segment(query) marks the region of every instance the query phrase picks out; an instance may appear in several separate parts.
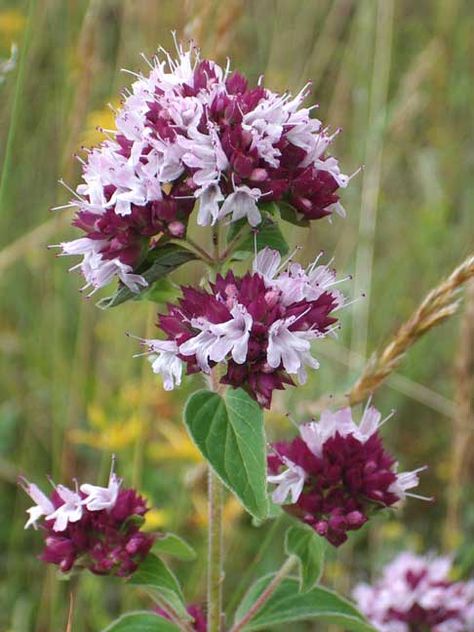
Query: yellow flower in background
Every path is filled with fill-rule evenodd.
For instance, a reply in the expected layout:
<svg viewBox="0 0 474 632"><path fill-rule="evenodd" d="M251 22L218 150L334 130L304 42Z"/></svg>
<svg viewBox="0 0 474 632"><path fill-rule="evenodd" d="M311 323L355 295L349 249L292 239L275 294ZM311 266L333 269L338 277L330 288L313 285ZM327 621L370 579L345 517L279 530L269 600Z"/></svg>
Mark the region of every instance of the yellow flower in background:
<svg viewBox="0 0 474 632"><path fill-rule="evenodd" d="M170 512L166 510L162 509L151 508L145 515L145 522L143 526L143 530L148 531L155 531L168 525L170 521Z"/></svg>
<svg viewBox="0 0 474 632"><path fill-rule="evenodd" d="M192 441L183 425L167 420L161 420L156 429L164 440L153 441L148 448L148 455L151 459L161 462L165 461L182 460L189 461L193 463L201 463L203 459L200 453Z"/></svg>
<svg viewBox="0 0 474 632"><path fill-rule="evenodd" d="M379 526L383 542L386 540L392 541L400 539L404 534L404 527L400 522L396 521L388 521Z"/></svg>
<svg viewBox="0 0 474 632"><path fill-rule="evenodd" d="M144 394L140 384L131 382L123 387L114 403L113 413L109 413L106 408L94 402L88 408L88 428L72 429L69 433L69 438L73 443L86 445L105 451L118 451L134 446L143 433L146 433L152 455L156 447L155 458L180 458L197 462L198 453L182 427L170 421L176 412L170 394L160 388L155 388L147 394L148 399L143 402ZM157 430L161 435L156 444L149 435Z"/></svg>
<svg viewBox="0 0 474 632"><path fill-rule="evenodd" d="M337 560L328 560L325 566L325 576L333 582L337 582L344 578L347 573L344 564Z"/></svg>
<svg viewBox="0 0 474 632"><path fill-rule="evenodd" d="M72 429L68 435L73 443L87 445L105 451L119 451L134 444L139 436L143 425L137 415L133 415L125 421L113 422L108 423L106 428L95 431L91 430Z"/></svg>
<svg viewBox="0 0 474 632"><path fill-rule="evenodd" d="M205 529L208 524L208 509L207 498L205 494L194 493L192 496L192 501L194 509L194 512L191 518L193 524L198 528ZM224 504L223 511L223 520L226 530L230 529L244 512L243 507L235 497L229 494Z"/></svg>
<svg viewBox="0 0 474 632"><path fill-rule="evenodd" d="M2 47L9 48L12 43L18 40L26 24L26 19L24 14L20 10L15 9L6 10L0 11L0 43Z"/></svg>
<svg viewBox="0 0 474 632"><path fill-rule="evenodd" d="M104 141L107 137L105 133L98 130L102 128L105 130L111 130L115 129L115 115L114 110L119 109L120 105L119 101L116 100L109 103L100 109L91 111L88 115L84 132L79 143L82 146L91 147L99 144Z"/></svg>

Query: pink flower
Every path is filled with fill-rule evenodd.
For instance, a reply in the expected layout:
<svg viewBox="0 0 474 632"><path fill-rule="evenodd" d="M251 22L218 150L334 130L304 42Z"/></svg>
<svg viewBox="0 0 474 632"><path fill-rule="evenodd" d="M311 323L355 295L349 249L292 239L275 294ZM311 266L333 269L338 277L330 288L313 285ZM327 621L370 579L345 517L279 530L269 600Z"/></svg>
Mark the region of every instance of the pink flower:
<svg viewBox="0 0 474 632"><path fill-rule="evenodd" d="M297 376L302 384L306 379L306 367L318 368L319 364L311 354L311 343L327 336L336 320L331 313L343 304L342 294L332 291L329 282L313 294L314 298L306 299L307 291L290 300L290 290L280 287L287 272L277 273L282 261L279 253L267 248L257 255L252 272L238 279L229 271L225 277L219 275L208 291L186 287L182 288L182 297L177 306L169 306L168 314L159 316L159 326L168 339L143 341L153 358L153 370L162 374L167 388L179 383L181 375L181 368L185 363L188 373L201 371L207 374L216 363L226 363L227 371L221 381L234 387L243 387L263 406L270 407L272 390L283 388L284 384L293 384L292 375ZM313 278L300 269L300 276L311 291Z"/></svg>
<svg viewBox="0 0 474 632"><path fill-rule="evenodd" d="M273 492L273 502L283 505L286 510L311 526L336 547L347 539L347 531L358 529L367 521L373 512L395 505L411 494L407 490L418 484L418 472L425 468L413 472L397 473L397 463L384 449L378 430L382 423L380 413L373 407L368 406L359 425L353 421L351 409L347 408L334 412L327 411L322 413L319 422L304 423L300 428L300 436L288 443L282 442L274 444L274 453L268 457L269 475L268 482L276 486Z"/></svg>
<svg viewBox="0 0 474 632"><path fill-rule="evenodd" d="M446 557L420 556L404 551L383 569L381 577L371 586L367 584L358 584L354 591L354 597L359 607L377 629L383 632L411 632L415 630L426 630L432 632L474 632L474 582L452 582L449 578L451 570L451 559Z"/></svg>
<svg viewBox="0 0 474 632"><path fill-rule="evenodd" d="M161 49L151 61L148 75L132 73L136 79L124 96L121 109L115 115L116 131L98 147L88 151L83 163L83 180L74 192L74 198L66 207L77 207L74 225L85 233L82 238L60 244L63 254L83 256L80 269L92 291L106 285L115 278L135 292L146 284L138 270L149 254L171 238L184 238L189 217L195 203L199 206L197 223L203 227L230 216L231 221L246 219L251 226L257 226L262 220L260 201L282 201L293 206L300 218L316 219L342 211L337 190L346 186L350 179L340 172L338 161L326 152L333 138L318 120L311 118L311 108L301 107L308 93L307 86L296 96L275 93L261 85L251 88L243 76L208 60L201 60L198 50L191 45L187 50L177 44L176 59Z"/></svg>
<svg viewBox="0 0 474 632"><path fill-rule="evenodd" d="M34 485L22 479L23 488L37 504L28 511L30 517L25 528L32 524L36 527L39 518L44 517L42 528L45 538L45 546L41 558L44 562L57 565L62 572L67 572L74 567L87 569L96 574L112 574L120 576L127 576L134 572L139 564L147 555L154 541L154 536L140 532L143 517L148 510L144 501L134 489L121 489L121 482L112 471L107 488L83 483L75 492L61 485L56 486L49 498Z"/></svg>
<svg viewBox="0 0 474 632"><path fill-rule="evenodd" d="M20 483L23 488L36 504L26 511L30 516L25 525L25 530L31 526L33 526L36 530L38 520L42 517L50 514L54 512L54 506L48 497L34 484L28 482L25 478L20 478Z"/></svg>

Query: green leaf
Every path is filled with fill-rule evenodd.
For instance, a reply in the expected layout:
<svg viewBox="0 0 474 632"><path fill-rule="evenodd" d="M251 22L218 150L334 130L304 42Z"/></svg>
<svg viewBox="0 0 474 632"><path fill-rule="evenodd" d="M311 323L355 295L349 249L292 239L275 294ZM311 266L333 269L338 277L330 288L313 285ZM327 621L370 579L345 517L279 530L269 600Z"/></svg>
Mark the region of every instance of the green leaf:
<svg viewBox="0 0 474 632"><path fill-rule="evenodd" d="M154 282L150 287L145 289L137 295L135 300L146 300L163 304L170 302L174 302L180 295L181 291L178 286L165 277Z"/></svg>
<svg viewBox="0 0 474 632"><path fill-rule="evenodd" d="M277 250L284 255L290 250L283 235L278 225L270 216L268 212L262 212L262 222L255 228L257 247L258 251L267 246ZM238 246L235 256L239 256L239 253L246 252L254 252L255 248L254 235L254 231L251 231ZM227 236L227 243L233 240L247 223L246 218L231 223ZM266 208L271 204L271 209L273 215L277 211L275 203L266 203ZM264 211L263 204L261 210Z"/></svg>
<svg viewBox="0 0 474 632"><path fill-rule="evenodd" d="M257 252L268 246L273 249L277 250L283 255L287 254L289 250L288 245L277 223L271 219L268 215L264 215L261 223L256 229L256 234ZM253 232L238 247L238 251L243 251L254 252L255 246Z"/></svg>
<svg viewBox="0 0 474 632"><path fill-rule="evenodd" d="M278 202L278 206L281 218L286 221L294 225L302 227L306 227L310 225L310 221L307 219L292 206L285 202L282 201Z"/></svg>
<svg viewBox="0 0 474 632"><path fill-rule="evenodd" d="M323 570L325 547L325 541L312 529L304 525L297 525L289 528L286 533L285 540L285 548L288 555L294 555L298 557L300 568L300 590L305 593L312 588L319 580Z"/></svg>
<svg viewBox="0 0 474 632"><path fill-rule="evenodd" d="M281 505L278 505L272 502L271 498L269 498L269 508L268 513L265 519L261 519L253 518L252 521L252 525L257 528L261 526L268 520L272 520L277 519L283 515L284 511Z"/></svg>
<svg viewBox="0 0 474 632"><path fill-rule="evenodd" d="M273 201L271 202L267 202L261 203L258 205L260 210L265 212L276 217L278 217L279 213L279 207L277 203Z"/></svg>
<svg viewBox="0 0 474 632"><path fill-rule="evenodd" d="M124 614L102 631L105 632L175 632L180 629L173 623L162 617L146 611L137 611Z"/></svg>
<svg viewBox="0 0 474 632"><path fill-rule="evenodd" d="M106 297L97 302L97 306L102 309L107 309L118 305L131 299L137 300L145 293L150 291L157 280L163 278L178 267L189 261L196 259L196 255L177 244L166 244L151 252L147 260L138 268L137 273L142 275L149 284L146 288L137 293L132 292L129 288L121 284L112 296Z"/></svg>
<svg viewBox="0 0 474 632"><path fill-rule="evenodd" d="M190 619L185 607L183 595L179 584L176 578L163 561L153 554L149 554L129 580L129 584L142 588L156 601L162 600L169 604L178 615L184 619Z"/></svg>
<svg viewBox="0 0 474 632"><path fill-rule="evenodd" d="M160 536L156 540L153 546L153 551L158 554L166 554L175 557L184 561L190 561L196 559L196 552L190 545L177 535L170 533Z"/></svg>
<svg viewBox="0 0 474 632"><path fill-rule="evenodd" d="M299 581L293 578L285 578L268 600L243 629L247 631L267 629L275 630L273 626L290 622L317 619L340 625L347 631L356 632L376 632L374 628L366 621L361 613L348 601L334 592L321 587L315 587L305 593L299 592ZM244 597L235 614L235 621L239 622L275 576L271 575L261 578L252 586Z"/></svg>
<svg viewBox="0 0 474 632"><path fill-rule="evenodd" d="M247 226L250 230L250 227L246 218L245 218L232 222L231 222L228 229L226 237L226 242L229 243L236 238L240 231Z"/></svg>
<svg viewBox="0 0 474 632"><path fill-rule="evenodd" d="M195 444L214 469L225 485L229 487L241 501L248 512L257 518L265 518L268 512L268 500L266 490L266 453L262 411L258 404L242 389L229 389L225 401L218 393L202 390L194 393L188 401L184 413L185 423Z"/></svg>

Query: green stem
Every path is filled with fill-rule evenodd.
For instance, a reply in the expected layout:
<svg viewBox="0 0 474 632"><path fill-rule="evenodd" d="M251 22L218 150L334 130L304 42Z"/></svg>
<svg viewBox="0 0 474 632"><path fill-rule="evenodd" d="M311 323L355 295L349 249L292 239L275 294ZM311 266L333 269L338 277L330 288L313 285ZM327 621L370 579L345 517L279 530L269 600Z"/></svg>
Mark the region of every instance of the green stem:
<svg viewBox="0 0 474 632"><path fill-rule="evenodd" d="M210 255L198 244L195 241L188 237L182 240L176 239L170 240L170 243L178 244L180 246L185 248L193 253L198 255L201 260L205 263L210 266L214 266L214 261Z"/></svg>
<svg viewBox="0 0 474 632"><path fill-rule="evenodd" d="M222 620L222 594L223 572L223 544L222 521L223 495L223 487L221 482L210 467L208 480L209 500L208 565L208 632L220 632Z"/></svg>
<svg viewBox="0 0 474 632"><path fill-rule="evenodd" d="M241 620L235 623L229 632L238 632L243 629L274 593L283 580L293 568L297 561L297 557L292 555L285 562L264 591L261 594Z"/></svg>
<svg viewBox="0 0 474 632"><path fill-rule="evenodd" d="M222 610L222 587L224 575L223 570L223 527L222 523L223 509L223 485L210 466L208 476L208 628L208 632L221 632L223 615ZM220 387L218 376L215 369L212 369L210 379L210 390L218 393Z"/></svg>
<svg viewBox="0 0 474 632"><path fill-rule="evenodd" d="M229 243L226 248L220 256L221 263L225 263L229 257L233 254L234 250L249 236L250 232L248 226L244 226L237 234Z"/></svg>

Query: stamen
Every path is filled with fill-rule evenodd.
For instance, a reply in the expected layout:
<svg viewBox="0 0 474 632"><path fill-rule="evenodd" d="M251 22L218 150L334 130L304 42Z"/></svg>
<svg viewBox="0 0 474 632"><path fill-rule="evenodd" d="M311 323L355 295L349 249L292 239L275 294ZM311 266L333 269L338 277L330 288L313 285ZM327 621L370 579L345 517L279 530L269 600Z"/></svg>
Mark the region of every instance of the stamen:
<svg viewBox="0 0 474 632"><path fill-rule="evenodd" d="M142 58L150 68L152 70L154 70L154 66L144 53L145 52L140 52L140 55Z"/></svg>
<svg viewBox="0 0 474 632"><path fill-rule="evenodd" d="M131 75L141 80L145 78L144 77L143 74L132 71L125 68L121 68L120 71Z"/></svg>
<svg viewBox="0 0 474 632"><path fill-rule="evenodd" d="M395 415L396 410L395 409L391 409L393 410L379 423L378 428L379 429L388 421Z"/></svg>
<svg viewBox="0 0 474 632"><path fill-rule="evenodd" d="M319 260L323 255L324 254L324 250L321 250L320 252L314 261L310 264L308 266L306 270L307 274L309 274L313 272Z"/></svg>
<svg viewBox="0 0 474 632"><path fill-rule="evenodd" d="M299 429L300 425L290 414L291 413L285 413L285 417L292 423L295 428Z"/></svg>
<svg viewBox="0 0 474 632"><path fill-rule="evenodd" d="M294 250L290 254L280 265L277 270L277 273L284 269L291 261L294 258L298 251L302 249L302 246L296 246Z"/></svg>
<svg viewBox="0 0 474 632"><path fill-rule="evenodd" d="M113 453L111 459L111 467L109 476L109 480L111 479L115 472L116 461L117 461L115 453Z"/></svg>
<svg viewBox="0 0 474 632"><path fill-rule="evenodd" d="M365 406L364 409L361 420L361 424L363 422L366 415L370 407L372 400L373 396L374 395L370 394L367 401Z"/></svg>
<svg viewBox="0 0 474 632"><path fill-rule="evenodd" d="M363 299L366 298L366 295L367 294L363 293L358 297L357 297L351 301L344 303L336 308L335 308L334 312L335 311L338 309L345 308L353 304L358 302Z"/></svg>
<svg viewBox="0 0 474 632"><path fill-rule="evenodd" d="M73 189L62 179L59 179L57 182L63 186L78 199L82 202L86 204L86 199L81 196Z"/></svg>
<svg viewBox="0 0 474 632"><path fill-rule="evenodd" d="M79 263L73 266L68 269L68 272L72 272L78 269L82 266L82 262Z"/></svg>
<svg viewBox="0 0 474 632"><path fill-rule="evenodd" d="M405 492L405 496L411 497L417 499L429 502L433 502L434 501L434 497L429 497L413 493L407 492Z"/></svg>
<svg viewBox="0 0 474 632"><path fill-rule="evenodd" d="M65 209L70 208L74 208L78 206L78 204L71 202L70 203L63 205L58 206L50 208L50 211L56 211Z"/></svg>
<svg viewBox="0 0 474 632"><path fill-rule="evenodd" d="M329 288L352 279L353 278L351 274L347 276L340 279L325 285L324 284L324 288Z"/></svg>

